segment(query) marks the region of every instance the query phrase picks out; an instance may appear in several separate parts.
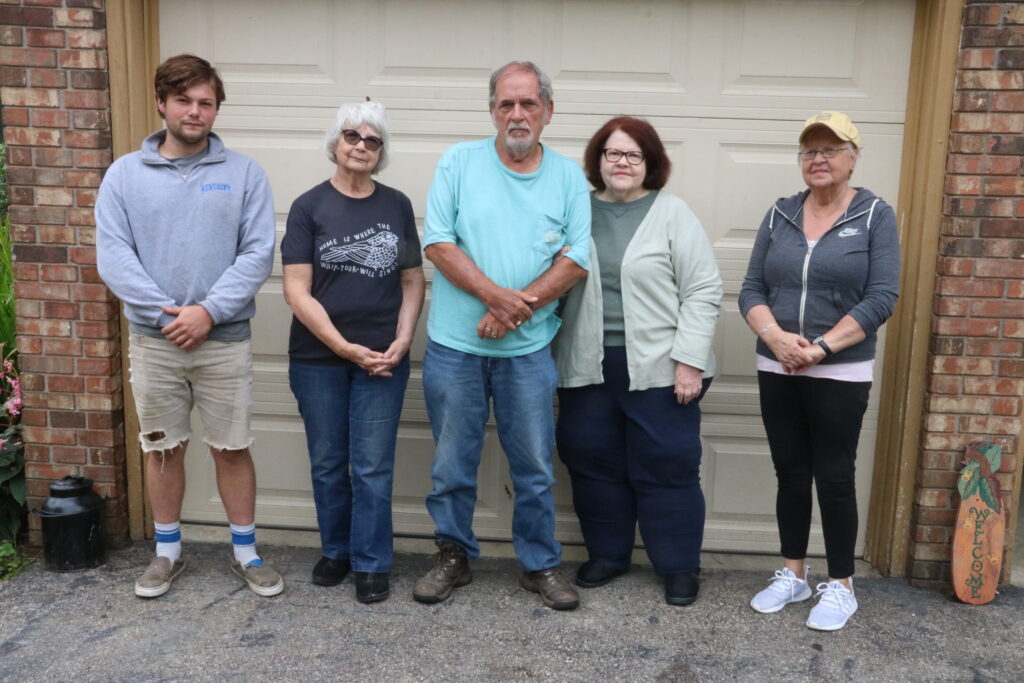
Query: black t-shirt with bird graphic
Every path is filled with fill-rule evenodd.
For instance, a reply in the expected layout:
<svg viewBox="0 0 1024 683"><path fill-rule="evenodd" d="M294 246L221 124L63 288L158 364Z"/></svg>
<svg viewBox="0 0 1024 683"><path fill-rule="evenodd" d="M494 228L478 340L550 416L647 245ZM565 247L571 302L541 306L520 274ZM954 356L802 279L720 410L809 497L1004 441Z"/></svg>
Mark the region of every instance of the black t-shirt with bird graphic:
<svg viewBox="0 0 1024 683"><path fill-rule="evenodd" d="M382 352L395 340L398 314L403 299L399 271L420 266L422 262L420 244L410 200L401 192L378 182L372 194L364 198L351 198L336 190L327 180L298 197L291 206L281 249L283 265L312 264L311 295L324 306L332 322L346 340ZM344 362L294 317L289 340L289 358L303 362L332 364Z"/></svg>

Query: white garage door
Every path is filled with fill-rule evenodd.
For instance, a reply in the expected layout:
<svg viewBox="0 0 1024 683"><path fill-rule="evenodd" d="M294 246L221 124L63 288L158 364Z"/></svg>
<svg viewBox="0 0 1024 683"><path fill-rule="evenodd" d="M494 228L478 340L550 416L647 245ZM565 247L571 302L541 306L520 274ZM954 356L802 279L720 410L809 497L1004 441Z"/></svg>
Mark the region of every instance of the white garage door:
<svg viewBox="0 0 1024 683"><path fill-rule="evenodd" d="M704 403L704 489L708 500L707 549L775 552L774 477L758 411L752 336L737 312L737 295L757 226L772 200L803 188L795 157L797 132L807 115L829 107L847 111L860 127L866 151L855 178L892 201L896 200L913 19L913 0L627 2L472 0L295 1L284 3L261 0L179 0L161 3L161 56L190 51L213 60L226 82L228 97L215 127L230 147L256 158L270 174L280 233L293 198L330 175L333 169L320 150L322 134L340 103L370 96L388 107L393 130L393 162L381 179L409 194L420 222L435 162L451 143L493 134L486 106L487 77L493 68L511 59L532 59L555 80L555 116L543 139L555 149L578 160L590 135L610 116L625 113L648 117L664 138L676 167L668 189L682 196L700 217L714 245L727 288L716 342L721 371ZM315 529L303 428L287 385L286 339L290 314L282 300L279 262L259 297L254 332L259 523ZM434 528L424 506L433 449L419 377L425 338L422 324L413 351L414 369L400 432L394 507L397 532L430 535ZM508 539L512 506L507 468L492 430L484 453L475 527L481 538ZM209 457L191 453L184 520L223 521ZM861 510L867 509L877 418L877 382L860 445L858 481ZM579 541L566 474L558 465L558 535L564 541ZM814 526L812 552L822 552L820 527Z"/></svg>

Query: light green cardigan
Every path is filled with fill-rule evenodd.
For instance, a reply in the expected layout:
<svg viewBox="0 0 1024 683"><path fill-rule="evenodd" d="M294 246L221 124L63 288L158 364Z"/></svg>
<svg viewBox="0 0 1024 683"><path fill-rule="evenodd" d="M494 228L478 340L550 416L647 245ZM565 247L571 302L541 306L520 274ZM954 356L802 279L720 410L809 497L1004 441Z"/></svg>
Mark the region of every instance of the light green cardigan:
<svg viewBox="0 0 1024 683"><path fill-rule="evenodd" d="M712 347L723 287L711 245L698 219L681 198L661 191L626 248L621 266L621 284L630 390L641 390L674 385L676 361L701 369L704 378L715 374L715 360ZM559 375L559 386L569 388L603 383L603 309L598 259L592 257L588 277L576 284L568 294L562 311L563 324L554 342L554 355ZM597 247L591 242L592 255Z"/></svg>

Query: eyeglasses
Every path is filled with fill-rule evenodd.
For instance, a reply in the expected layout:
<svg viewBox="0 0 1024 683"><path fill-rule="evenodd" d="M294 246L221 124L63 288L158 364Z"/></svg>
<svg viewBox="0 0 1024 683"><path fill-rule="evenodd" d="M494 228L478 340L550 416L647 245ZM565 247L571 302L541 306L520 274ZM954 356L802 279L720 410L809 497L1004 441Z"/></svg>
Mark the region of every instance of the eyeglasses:
<svg viewBox="0 0 1024 683"><path fill-rule="evenodd" d="M342 131L342 136L346 143L355 147L361 141L365 143L365 148L369 151L378 151L383 145L383 141L380 137L374 136L369 136L363 137L356 130L347 129Z"/></svg>
<svg viewBox="0 0 1024 683"><path fill-rule="evenodd" d="M845 147L833 148L829 147L818 150L809 150L799 151L797 154L798 158L804 161L811 161L820 153L824 159L833 159L839 152L852 149L848 146L843 146Z"/></svg>
<svg viewBox="0 0 1024 683"><path fill-rule="evenodd" d="M614 148L604 148L603 155L606 160L612 163L617 163L624 155L629 165L638 165L644 161L644 155L638 151L625 152Z"/></svg>

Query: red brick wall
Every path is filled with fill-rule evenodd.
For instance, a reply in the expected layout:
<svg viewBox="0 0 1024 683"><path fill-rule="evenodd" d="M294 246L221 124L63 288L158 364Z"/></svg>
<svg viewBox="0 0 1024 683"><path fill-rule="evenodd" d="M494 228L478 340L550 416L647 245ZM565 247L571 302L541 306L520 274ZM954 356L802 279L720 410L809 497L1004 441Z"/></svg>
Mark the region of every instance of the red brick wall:
<svg viewBox="0 0 1024 683"><path fill-rule="evenodd" d="M93 206L103 170L112 162L105 22L102 0L0 0L0 96L8 161L20 358L26 407L23 416L29 507L36 507L48 494L48 483L65 475L79 473L94 479L98 492L111 498L106 508L108 537L125 539L128 530L118 311L116 302L98 277L95 263ZM30 532L34 541L39 541L39 520L30 517Z"/></svg>
<svg viewBox="0 0 1024 683"><path fill-rule="evenodd" d="M1015 473L1020 465L1020 436L1024 374L1024 112L1024 2L969 2L965 7L951 129L933 315L931 343L911 548L909 574L915 582L949 586L949 557L959 498L955 486L966 444L975 440L991 440L1003 446L1002 466L998 474L1008 515Z"/></svg>

